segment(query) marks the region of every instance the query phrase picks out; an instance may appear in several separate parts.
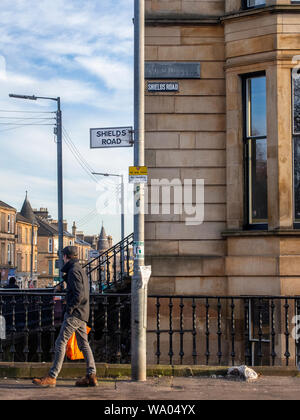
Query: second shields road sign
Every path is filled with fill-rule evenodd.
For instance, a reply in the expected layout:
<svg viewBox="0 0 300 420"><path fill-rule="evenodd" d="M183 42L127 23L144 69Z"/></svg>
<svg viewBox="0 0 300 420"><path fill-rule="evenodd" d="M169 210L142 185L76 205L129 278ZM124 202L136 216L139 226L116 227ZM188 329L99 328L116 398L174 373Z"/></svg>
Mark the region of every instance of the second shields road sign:
<svg viewBox="0 0 300 420"><path fill-rule="evenodd" d="M98 128L90 130L90 146L93 150L93 148L102 148L123 147L133 147L133 127L120 127L118 128Z"/></svg>

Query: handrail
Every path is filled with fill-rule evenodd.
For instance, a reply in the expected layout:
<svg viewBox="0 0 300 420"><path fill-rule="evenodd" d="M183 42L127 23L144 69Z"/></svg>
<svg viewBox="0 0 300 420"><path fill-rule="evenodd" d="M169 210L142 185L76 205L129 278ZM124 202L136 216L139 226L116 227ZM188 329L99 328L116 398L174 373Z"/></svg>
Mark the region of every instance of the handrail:
<svg viewBox="0 0 300 420"><path fill-rule="evenodd" d="M115 245L109 249L105 251L97 257L92 260L83 266L83 268L85 268L97 261L100 260L101 257L109 253L113 252L113 250L119 246L120 246L124 243L130 241L128 240L133 239L134 235L133 233L132 233ZM132 242L128 244L132 244Z"/></svg>

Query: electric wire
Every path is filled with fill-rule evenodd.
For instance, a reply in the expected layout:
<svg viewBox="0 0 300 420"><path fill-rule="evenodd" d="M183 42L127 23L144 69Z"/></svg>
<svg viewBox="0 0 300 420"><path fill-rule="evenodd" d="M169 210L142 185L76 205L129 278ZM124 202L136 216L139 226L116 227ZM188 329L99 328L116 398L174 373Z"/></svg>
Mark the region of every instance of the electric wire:
<svg viewBox="0 0 300 420"><path fill-rule="evenodd" d="M7 113L22 113L29 114L27 113L38 114L56 114L56 112L54 111L29 111L11 110L4 110L0 109L0 112Z"/></svg>
<svg viewBox="0 0 300 420"><path fill-rule="evenodd" d="M93 172L96 172L93 169L86 160L81 154L75 145L67 131L63 126L63 134L69 145L73 150L73 151L81 162L81 164L85 166L97 183L98 185L99 181L98 179L94 174L93 176ZM103 180L102 183L112 186L116 184L114 182L110 182L107 180Z"/></svg>
<svg viewBox="0 0 300 420"><path fill-rule="evenodd" d="M51 117L53 118L37 117L14 117L0 116L0 119L15 120L56 120L56 118Z"/></svg>
<svg viewBox="0 0 300 420"><path fill-rule="evenodd" d="M56 124L27 124L25 123L23 124L14 125L11 127L0 130L0 133L9 131L18 129L23 127L30 126L43 125L50 126L48 125L53 126Z"/></svg>
<svg viewBox="0 0 300 420"><path fill-rule="evenodd" d="M95 209L93 213L91 213L87 216L81 219L81 220L77 222L77 226L78 224L79 226L87 222L97 214L98 214L97 210Z"/></svg>
<svg viewBox="0 0 300 420"><path fill-rule="evenodd" d="M0 125L4 125L17 126L38 126L42 125L47 126L53 126L56 124L45 123L39 122L41 123L24 123L26 124L18 123L1 123L0 121Z"/></svg>
<svg viewBox="0 0 300 420"><path fill-rule="evenodd" d="M83 217L78 220L77 223L79 223L84 219L88 217L90 215L97 211L98 210L94 209L92 210L87 214Z"/></svg>
<svg viewBox="0 0 300 420"><path fill-rule="evenodd" d="M78 157L81 161L84 166L86 166L86 169L93 175L98 185L99 181L98 178L93 174L94 170L85 159L81 154L75 145L67 131L63 126L63 130L65 137L66 135L68 139L71 147L73 148L74 152L75 153L76 153ZM104 179L102 183L109 185L114 185L114 183Z"/></svg>

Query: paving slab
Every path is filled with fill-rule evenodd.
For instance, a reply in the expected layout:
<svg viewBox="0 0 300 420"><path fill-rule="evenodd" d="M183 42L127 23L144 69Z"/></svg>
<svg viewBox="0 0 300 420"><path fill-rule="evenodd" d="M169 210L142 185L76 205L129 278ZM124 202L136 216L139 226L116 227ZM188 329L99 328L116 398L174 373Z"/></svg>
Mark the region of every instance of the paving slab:
<svg viewBox="0 0 300 420"><path fill-rule="evenodd" d="M261 377L257 382L247 383L219 378L193 378L164 377L160 378L151 378L145 383L133 382L129 379L112 380L100 380L98 388L83 389L74 387L74 381L66 380L59 380L56 389L41 389L33 385L30 380L0 379L0 400L93 400L112 401L155 400L182 401L227 400L300 400L300 378L290 377Z"/></svg>

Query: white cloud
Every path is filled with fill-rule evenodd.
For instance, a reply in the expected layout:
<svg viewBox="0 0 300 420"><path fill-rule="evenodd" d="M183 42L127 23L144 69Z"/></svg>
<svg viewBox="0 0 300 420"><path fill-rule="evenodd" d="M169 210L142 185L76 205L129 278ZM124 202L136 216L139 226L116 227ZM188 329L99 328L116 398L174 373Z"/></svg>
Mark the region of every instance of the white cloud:
<svg viewBox="0 0 300 420"><path fill-rule="evenodd" d="M115 61L107 57L95 57L91 58L87 57L77 57L76 61L86 69L93 74L94 74L105 82L106 86L112 89L121 90L131 90L133 85L133 76L131 68L127 65L119 61Z"/></svg>
<svg viewBox="0 0 300 420"><path fill-rule="evenodd" d="M63 120L75 144L94 169L114 172L125 171L132 161L132 150L99 151L89 150L89 128L97 126L131 125L133 110L132 74L133 48L133 2L129 0L73 0L69 2L62 0L2 0L0 20L0 65L0 117L20 114L6 114L2 110L35 111L55 111L55 103L44 101L31 102L8 99L8 93L31 94L42 96L62 96ZM30 126L17 128L0 124L0 177L10 182L1 182L0 199L16 206L21 206L27 189L34 206L46 206L54 216L56 212L56 148L51 126L42 127ZM96 197L95 185L78 164L68 149L64 146L65 215L69 223L82 217L95 207ZM119 235L119 226L115 218L104 218L113 228L106 228L115 236ZM100 216L85 226L86 231L93 233L99 230ZM6 74L2 64L6 62ZM0 123L10 120L0 119ZM22 118L28 116L21 113Z"/></svg>

